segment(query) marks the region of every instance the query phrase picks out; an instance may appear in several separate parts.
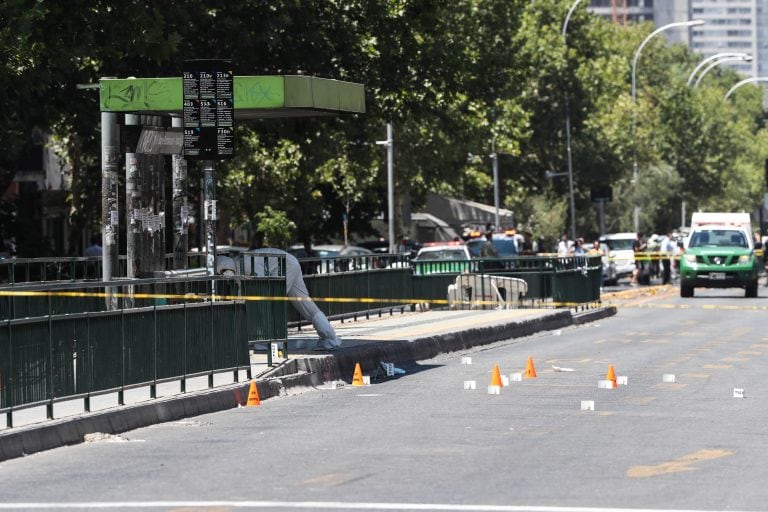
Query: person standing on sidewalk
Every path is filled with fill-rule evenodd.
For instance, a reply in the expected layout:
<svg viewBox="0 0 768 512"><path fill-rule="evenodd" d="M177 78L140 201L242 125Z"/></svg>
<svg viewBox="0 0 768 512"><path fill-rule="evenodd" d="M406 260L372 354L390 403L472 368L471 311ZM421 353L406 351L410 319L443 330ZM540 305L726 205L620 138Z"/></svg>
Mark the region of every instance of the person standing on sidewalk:
<svg viewBox="0 0 768 512"><path fill-rule="evenodd" d="M662 240L660 246L662 269L662 284L669 284L671 280L671 259L675 248L675 244L673 236L671 232L668 232L666 236Z"/></svg>
<svg viewBox="0 0 768 512"><path fill-rule="evenodd" d="M633 242L632 247L634 253L635 263L635 269L633 272L630 284L636 286L641 278L641 274L644 274L646 265L644 252L647 250L647 244L644 238L644 234L642 232L638 232L636 238Z"/></svg>

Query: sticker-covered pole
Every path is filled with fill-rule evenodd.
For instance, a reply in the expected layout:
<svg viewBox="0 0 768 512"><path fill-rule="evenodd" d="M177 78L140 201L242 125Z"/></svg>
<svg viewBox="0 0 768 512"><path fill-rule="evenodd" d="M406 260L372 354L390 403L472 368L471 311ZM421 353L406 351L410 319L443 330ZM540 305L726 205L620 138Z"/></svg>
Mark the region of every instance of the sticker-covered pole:
<svg viewBox="0 0 768 512"><path fill-rule="evenodd" d="M217 216L215 194L215 175L214 162L210 160L205 160L203 165L204 169L204 193L206 244L206 267L208 275L215 275L216 237L216 220Z"/></svg>
<svg viewBox="0 0 768 512"><path fill-rule="evenodd" d="M187 162L182 154L172 155L172 189L173 223L174 227L173 236L173 269L183 269L187 268L188 235L188 227L189 209L187 203L188 180L187 175ZM182 128L183 124L181 117L172 117L172 127Z"/></svg>
<svg viewBox="0 0 768 512"><path fill-rule="evenodd" d="M102 255L103 281L110 281L119 274L118 265L118 238L119 228L118 187L119 137L117 114L110 112L101 112L102 162ZM106 299L107 310L117 309L117 298L109 293Z"/></svg>

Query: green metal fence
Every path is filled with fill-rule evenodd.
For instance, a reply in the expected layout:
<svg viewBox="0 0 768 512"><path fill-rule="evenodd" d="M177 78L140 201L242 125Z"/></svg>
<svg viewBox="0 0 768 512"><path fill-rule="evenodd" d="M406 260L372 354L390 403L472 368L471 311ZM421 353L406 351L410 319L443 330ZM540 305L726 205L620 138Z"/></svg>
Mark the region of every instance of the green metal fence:
<svg viewBox="0 0 768 512"><path fill-rule="evenodd" d="M87 411L91 395L117 391L120 404L125 388L150 385L152 397L157 383L169 380L180 380L183 392L187 377L207 375L210 387L216 372L246 370L250 376L248 341L287 338L285 274L266 277L214 277L138 280L128 282L52 284L0 289L0 411L7 415L7 425L12 426L14 409L46 404L49 418L53 416L53 403L60 399L84 397ZM121 310L108 310L104 294L115 295Z"/></svg>
<svg viewBox="0 0 768 512"><path fill-rule="evenodd" d="M59 399L84 397L87 411L90 396L107 392L118 392L118 402L122 404L124 391L132 387L149 384L153 397L155 387L160 381L181 379L183 388L186 377L208 375L211 385L214 373L233 370L235 377L243 369L251 376L246 332L248 320L244 301L212 302L166 306L9 320L0 329L0 408L6 415L7 426L13 426L13 409L46 404L49 418L53 418L53 403Z"/></svg>
<svg viewBox="0 0 768 512"><path fill-rule="evenodd" d="M365 312L380 307L418 303L430 303L437 306L445 306L448 286L454 283L459 273L483 273L522 279L528 284L528 291L522 299L522 305L559 307L599 301L602 264L600 256L592 257L560 258L552 256L522 256L518 257L492 259L410 261L406 256L397 263L399 273L392 268L364 271L344 271L345 264L335 264L332 258L319 264L314 260L299 260L306 269L338 269L332 272L304 276L310 295L327 315L336 317ZM299 320L296 312L289 308L288 315L289 322ZM342 300L365 297L367 301ZM378 303L374 299L388 299Z"/></svg>

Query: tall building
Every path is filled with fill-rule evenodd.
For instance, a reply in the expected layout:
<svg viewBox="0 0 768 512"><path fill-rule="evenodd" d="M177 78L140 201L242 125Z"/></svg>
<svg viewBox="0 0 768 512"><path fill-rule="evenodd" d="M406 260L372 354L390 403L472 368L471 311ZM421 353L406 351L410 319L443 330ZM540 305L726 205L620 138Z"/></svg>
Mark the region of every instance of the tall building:
<svg viewBox="0 0 768 512"><path fill-rule="evenodd" d="M651 21L658 27L671 23L695 19L705 20L706 24L688 29L678 29L665 31L664 35L669 41L685 43L691 50L700 54L704 58L723 52L744 52L753 56L752 62L733 61L722 64L731 67L742 73L746 77L768 77L768 0L591 0L589 10L616 23L624 24L634 22ZM764 103L768 107L768 87L767 85Z"/></svg>

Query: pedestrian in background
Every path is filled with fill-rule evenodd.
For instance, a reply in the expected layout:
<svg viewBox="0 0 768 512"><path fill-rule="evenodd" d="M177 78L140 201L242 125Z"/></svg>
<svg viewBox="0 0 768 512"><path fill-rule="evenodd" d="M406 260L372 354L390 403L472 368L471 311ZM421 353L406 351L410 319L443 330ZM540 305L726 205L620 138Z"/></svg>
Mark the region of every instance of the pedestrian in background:
<svg viewBox="0 0 768 512"><path fill-rule="evenodd" d="M675 249L675 243L673 235L670 231L665 237L663 237L660 245L660 249L662 266L662 284L668 284L671 280L671 269L672 263L671 259Z"/></svg>
<svg viewBox="0 0 768 512"><path fill-rule="evenodd" d="M90 245L86 248L84 252L84 256L89 257L93 257L102 256L103 251L100 243L101 241L101 236L98 234L93 234L90 238Z"/></svg>
<svg viewBox="0 0 768 512"><path fill-rule="evenodd" d="M484 258L498 258L499 256L498 251L494 245L492 239L493 235L490 231L485 233L486 241L482 246L480 250L480 256Z"/></svg>
<svg viewBox="0 0 768 512"><path fill-rule="evenodd" d="M637 285L640 280L645 280L646 265L645 264L645 252L647 248L647 244L644 238L644 234L642 232L638 232L634 241L633 240L632 248L634 252L635 264L635 269L633 272L630 284L634 286Z"/></svg>

